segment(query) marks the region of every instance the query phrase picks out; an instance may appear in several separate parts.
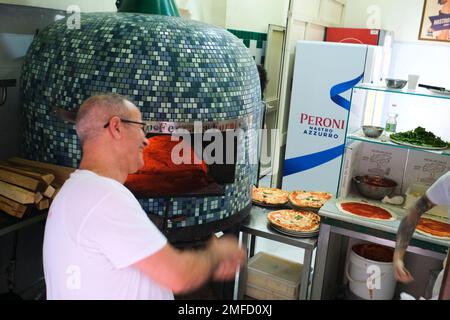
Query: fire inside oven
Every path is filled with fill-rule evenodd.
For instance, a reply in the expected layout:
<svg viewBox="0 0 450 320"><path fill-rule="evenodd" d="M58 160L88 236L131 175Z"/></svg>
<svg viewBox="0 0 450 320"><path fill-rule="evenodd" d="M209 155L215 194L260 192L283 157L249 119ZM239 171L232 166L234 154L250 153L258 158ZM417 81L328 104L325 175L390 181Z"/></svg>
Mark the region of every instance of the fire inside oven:
<svg viewBox="0 0 450 320"><path fill-rule="evenodd" d="M240 139L235 128L230 128L230 123L215 123L212 134L209 130L196 132L185 126L182 133L169 133L173 130L161 130L161 125L156 127L148 126L147 136L148 146L143 150L144 166L137 172L128 176L125 184L137 198L159 198L189 196L199 197L204 196L219 196L224 195L224 184L235 183L235 173L237 158L238 146ZM216 127L225 125L226 129L220 130ZM171 128L181 127L174 124Z"/></svg>

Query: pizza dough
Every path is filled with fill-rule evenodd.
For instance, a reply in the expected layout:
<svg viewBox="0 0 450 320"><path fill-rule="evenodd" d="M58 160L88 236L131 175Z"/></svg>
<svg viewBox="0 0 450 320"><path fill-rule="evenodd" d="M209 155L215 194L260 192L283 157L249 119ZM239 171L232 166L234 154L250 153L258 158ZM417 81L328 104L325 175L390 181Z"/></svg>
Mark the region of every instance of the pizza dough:
<svg viewBox="0 0 450 320"><path fill-rule="evenodd" d="M252 192L252 200L258 203L270 205L285 205L288 201L289 192L279 189L275 188L261 187L253 187Z"/></svg>
<svg viewBox="0 0 450 320"><path fill-rule="evenodd" d="M416 231L421 234L444 240L450 240L450 224L440 221L434 219L426 218L420 218L418 225L417 223Z"/></svg>
<svg viewBox="0 0 450 320"><path fill-rule="evenodd" d="M396 220L396 216L385 208L372 204L362 202L352 201L343 201L336 204L339 210L344 213L362 218L379 221L391 221Z"/></svg>
<svg viewBox="0 0 450 320"><path fill-rule="evenodd" d="M313 232L318 231L320 224L320 216L313 212L307 211L285 210L277 210L269 213L267 217L270 223L287 231L302 232Z"/></svg>

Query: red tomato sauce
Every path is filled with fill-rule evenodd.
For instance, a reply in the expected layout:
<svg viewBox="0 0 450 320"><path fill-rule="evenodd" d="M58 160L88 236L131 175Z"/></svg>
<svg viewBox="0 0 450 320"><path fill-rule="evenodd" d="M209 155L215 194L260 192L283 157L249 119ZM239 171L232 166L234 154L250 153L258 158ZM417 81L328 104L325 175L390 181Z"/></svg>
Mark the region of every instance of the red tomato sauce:
<svg viewBox="0 0 450 320"><path fill-rule="evenodd" d="M430 234L432 235L444 237L450 237L450 224L434 220L427 218L421 218L417 226L417 229Z"/></svg>
<svg viewBox="0 0 450 320"><path fill-rule="evenodd" d="M382 208L375 206L367 204L360 203L354 202L341 203L342 209L353 214L369 218L383 219L388 220L392 218L392 215L386 210Z"/></svg>

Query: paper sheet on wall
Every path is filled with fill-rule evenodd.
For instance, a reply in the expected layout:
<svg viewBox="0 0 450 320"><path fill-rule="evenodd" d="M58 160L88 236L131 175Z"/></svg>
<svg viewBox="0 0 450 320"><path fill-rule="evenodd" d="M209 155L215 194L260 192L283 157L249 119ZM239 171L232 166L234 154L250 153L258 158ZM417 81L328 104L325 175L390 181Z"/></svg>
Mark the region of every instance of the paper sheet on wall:
<svg viewBox="0 0 450 320"><path fill-rule="evenodd" d="M373 175L378 175L393 180L399 184L395 192L400 193L402 189L404 168L407 157L408 150L393 147L368 144L364 144L361 154L359 165L356 175L364 175L368 174Z"/></svg>
<svg viewBox="0 0 450 320"><path fill-rule="evenodd" d="M450 170L450 158L447 156L436 155L431 153L427 153L418 151L411 151L407 165L405 171L405 176L404 187L403 191L406 191L407 187L415 183L420 184L427 186L431 186L438 178Z"/></svg>
<svg viewBox="0 0 450 320"><path fill-rule="evenodd" d="M347 197L351 191L352 187L352 178L357 175L355 173L357 169L357 165L360 158L360 151L361 153L363 142L355 142L346 147L342 169L342 174L340 184L339 193L338 197Z"/></svg>
<svg viewBox="0 0 450 320"><path fill-rule="evenodd" d="M407 195L404 207L406 208L411 207L418 198L425 193L429 186L430 186L441 176L450 170L450 159L448 156L434 155L434 154L417 151L410 151L409 160L405 169L405 179L403 188L403 192ZM448 213L449 211L448 206L439 205L441 206L436 206L427 212L428 215L441 217L448 219ZM411 192L413 191L420 191L418 192Z"/></svg>

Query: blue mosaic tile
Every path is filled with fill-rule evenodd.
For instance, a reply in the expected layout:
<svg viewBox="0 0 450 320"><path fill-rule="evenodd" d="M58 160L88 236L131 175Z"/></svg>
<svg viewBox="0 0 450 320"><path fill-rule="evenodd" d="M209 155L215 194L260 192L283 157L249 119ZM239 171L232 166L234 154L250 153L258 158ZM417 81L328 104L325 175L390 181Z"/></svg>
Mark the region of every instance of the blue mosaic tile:
<svg viewBox="0 0 450 320"><path fill-rule="evenodd" d="M81 158L81 151L74 125L56 118L50 111L50 106L56 106L68 111L77 111L81 103L91 95L101 92L114 92L130 97L140 109L144 119L151 120L189 122L196 120L215 121L249 118L248 129L256 129L260 122L260 94L259 79L255 63L242 41L224 29L181 18L129 13L87 13L81 15L81 30L68 29L64 19L53 23L36 36L27 54L21 77L24 117L24 145L27 158L73 167L77 167ZM250 203L250 187L256 180L256 166L248 162L236 166L236 183L225 185L225 195L220 197L190 198L173 198L171 216L186 215L185 220L168 224L169 228L184 227L219 220L239 212ZM140 203L147 212L164 215L165 199L141 199ZM251 135L244 142L243 149L250 157L256 153L256 137Z"/></svg>

